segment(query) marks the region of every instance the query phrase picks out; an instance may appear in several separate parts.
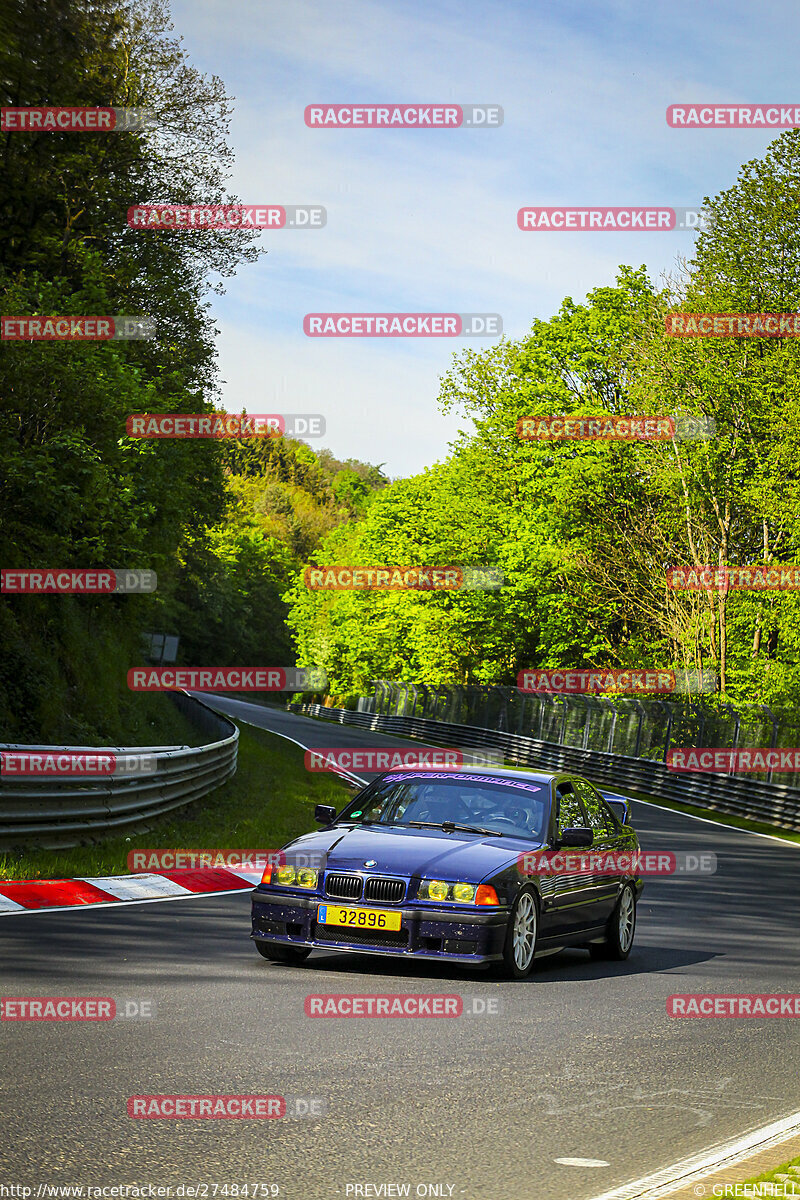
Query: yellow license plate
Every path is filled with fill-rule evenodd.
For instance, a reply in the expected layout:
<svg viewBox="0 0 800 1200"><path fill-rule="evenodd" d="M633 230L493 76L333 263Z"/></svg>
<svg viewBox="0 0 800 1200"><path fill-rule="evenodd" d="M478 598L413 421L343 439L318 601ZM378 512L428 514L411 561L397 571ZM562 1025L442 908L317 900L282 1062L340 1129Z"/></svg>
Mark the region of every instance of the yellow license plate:
<svg viewBox="0 0 800 1200"><path fill-rule="evenodd" d="M374 929L392 931L398 931L401 927L401 914L397 912L389 912L364 908L351 908L334 905L319 905L317 915L318 923L361 929Z"/></svg>

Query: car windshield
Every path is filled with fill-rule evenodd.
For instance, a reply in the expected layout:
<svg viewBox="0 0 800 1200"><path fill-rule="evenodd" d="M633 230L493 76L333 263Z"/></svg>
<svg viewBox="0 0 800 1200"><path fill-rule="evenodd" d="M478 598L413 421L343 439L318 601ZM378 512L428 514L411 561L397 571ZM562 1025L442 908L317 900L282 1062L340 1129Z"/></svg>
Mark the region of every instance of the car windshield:
<svg viewBox="0 0 800 1200"><path fill-rule="evenodd" d="M393 774L384 778L370 796L357 798L337 818L337 822L430 827L453 826L458 829L543 840L548 818L549 790L537 782L460 774L427 772Z"/></svg>

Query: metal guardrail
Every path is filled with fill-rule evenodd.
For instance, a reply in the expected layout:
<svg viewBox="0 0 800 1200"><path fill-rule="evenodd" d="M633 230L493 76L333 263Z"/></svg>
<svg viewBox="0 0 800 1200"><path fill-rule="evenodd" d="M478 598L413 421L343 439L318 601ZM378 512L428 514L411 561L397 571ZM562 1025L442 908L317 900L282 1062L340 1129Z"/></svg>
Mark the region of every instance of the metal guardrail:
<svg viewBox="0 0 800 1200"><path fill-rule="evenodd" d="M171 700L190 722L213 741L199 747L105 747L101 748L117 755L155 755L155 771L133 776L68 777L50 776L24 777L0 776L0 850L24 846L63 847L78 845L97 836L143 822L198 799L227 781L236 772L239 732L233 722L190 695L170 692ZM98 747L54 746L20 746L0 744L0 751L98 752Z"/></svg>
<svg viewBox="0 0 800 1200"><path fill-rule="evenodd" d="M293 710L334 722L421 740L440 745L500 748L508 762L544 770L571 771L585 775L605 786L704 808L800 832L800 789L753 779L709 774L678 774L668 770L663 761L566 745L490 728L409 716L395 716L325 707L318 704L290 705Z"/></svg>
<svg viewBox="0 0 800 1200"><path fill-rule="evenodd" d="M525 693L514 687L499 685L431 685L375 680L373 696L360 696L357 709L382 715L416 717L493 729L548 742L640 758L666 760L668 751L674 747L781 748L800 746L800 720L785 715L781 720L765 705L752 702L734 705L708 695L610 695ZM800 787L800 773L781 773L781 784ZM765 778L770 783L773 774L767 771Z"/></svg>

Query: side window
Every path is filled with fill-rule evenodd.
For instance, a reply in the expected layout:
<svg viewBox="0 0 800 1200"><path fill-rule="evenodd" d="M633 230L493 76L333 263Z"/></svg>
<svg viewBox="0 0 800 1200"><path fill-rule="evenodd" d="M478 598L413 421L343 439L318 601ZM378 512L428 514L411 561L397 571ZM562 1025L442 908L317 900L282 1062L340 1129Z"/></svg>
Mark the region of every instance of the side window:
<svg viewBox="0 0 800 1200"><path fill-rule="evenodd" d="M574 785L581 797L589 826L595 831L596 836L608 837L616 835L618 830L612 814L603 799L588 781L577 780Z"/></svg>
<svg viewBox="0 0 800 1200"><path fill-rule="evenodd" d="M571 783L566 782L557 786L557 795L559 799L559 833L566 828L583 826L585 821L579 799Z"/></svg>

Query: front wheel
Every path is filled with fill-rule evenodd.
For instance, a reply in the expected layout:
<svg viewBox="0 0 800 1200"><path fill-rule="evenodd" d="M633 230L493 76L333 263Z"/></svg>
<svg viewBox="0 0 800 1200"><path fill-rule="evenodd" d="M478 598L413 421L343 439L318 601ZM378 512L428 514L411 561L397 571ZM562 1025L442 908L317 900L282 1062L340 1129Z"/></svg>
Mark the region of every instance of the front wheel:
<svg viewBox="0 0 800 1200"><path fill-rule="evenodd" d="M509 918L503 953L504 974L515 979L523 979L529 975L533 966L538 930L538 912L535 894L532 889L526 888L519 892L513 904Z"/></svg>
<svg viewBox="0 0 800 1200"><path fill-rule="evenodd" d="M609 923L607 938L602 943L589 945L590 954L595 958L608 959L622 961L628 958L633 944L636 920L636 905L633 887L627 883L623 888Z"/></svg>
<svg viewBox="0 0 800 1200"><path fill-rule="evenodd" d="M294 964L305 960L311 953L310 949L301 947L293 947L280 944L255 940L255 945L261 956L272 961L287 964Z"/></svg>

